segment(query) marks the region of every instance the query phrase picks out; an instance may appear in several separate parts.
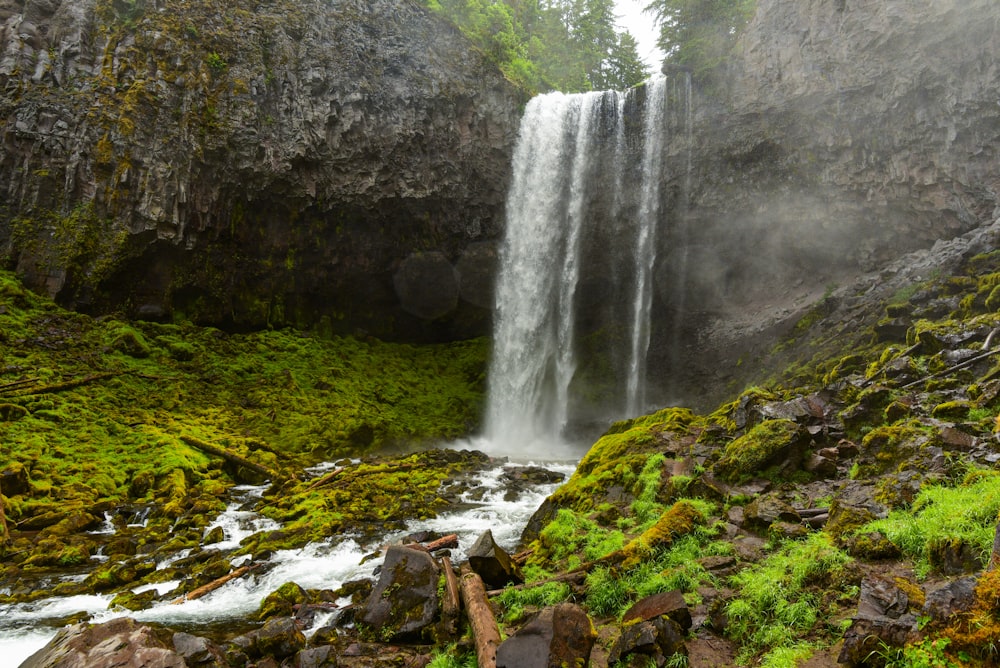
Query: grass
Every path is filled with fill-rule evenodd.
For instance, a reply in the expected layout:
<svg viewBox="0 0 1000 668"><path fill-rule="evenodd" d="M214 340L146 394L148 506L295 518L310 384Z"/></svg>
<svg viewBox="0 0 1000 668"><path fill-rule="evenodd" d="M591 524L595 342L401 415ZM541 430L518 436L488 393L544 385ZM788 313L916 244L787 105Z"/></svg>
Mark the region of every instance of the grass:
<svg viewBox="0 0 1000 668"><path fill-rule="evenodd" d="M876 520L858 529L857 533L881 532L908 557L914 560L918 574L926 577L936 564L938 551L949 546L970 545L976 554L982 555L984 563L989 558L1000 508L1000 472L973 468L956 487L942 484L924 486L910 508L894 510L884 519Z"/></svg>
<svg viewBox="0 0 1000 668"><path fill-rule="evenodd" d="M829 535L821 532L812 534L802 541L788 542L763 561L732 576L731 585L740 595L727 604L726 611L729 621L727 632L741 647L737 660L742 665L748 665L756 655L764 654L764 661L773 661L776 666L803 649L802 642L818 624L824 613L820 592L841 576L850 558L834 546Z"/></svg>

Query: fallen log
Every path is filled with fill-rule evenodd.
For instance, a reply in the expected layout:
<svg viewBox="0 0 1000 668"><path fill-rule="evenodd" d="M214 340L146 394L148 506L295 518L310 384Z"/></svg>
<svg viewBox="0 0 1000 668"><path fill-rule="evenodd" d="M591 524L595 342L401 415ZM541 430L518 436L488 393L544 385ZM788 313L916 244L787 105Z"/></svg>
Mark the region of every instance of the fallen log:
<svg viewBox="0 0 1000 668"><path fill-rule="evenodd" d="M221 587L225 584L234 579L241 577L256 568L257 564L251 564L235 569L226 575L195 589L190 592L171 601L171 604L177 605L192 600L196 600Z"/></svg>
<svg viewBox="0 0 1000 668"><path fill-rule="evenodd" d="M445 576L445 586L444 597L442 601L442 621L445 634L452 637L457 635L461 607L458 578L456 576L449 557L445 556L441 558L442 569Z"/></svg>
<svg viewBox="0 0 1000 668"><path fill-rule="evenodd" d="M0 487L0 546L5 546L11 543L10 534L5 514L2 491L2 487Z"/></svg>
<svg viewBox="0 0 1000 668"><path fill-rule="evenodd" d="M53 393L74 388L94 382L121 375L119 372L103 372L55 384L38 387L25 387L17 388L18 396L26 396L40 394Z"/></svg>
<svg viewBox="0 0 1000 668"><path fill-rule="evenodd" d="M496 653L501 641L498 626L487 599L483 582L479 575L472 571L467 562L461 566L461 580L460 591L470 625L476 649L478 668L496 668Z"/></svg>
<svg viewBox="0 0 1000 668"><path fill-rule="evenodd" d="M336 477L345 470L343 467L339 467L330 472L318 479L309 486L306 491L310 491L328 484Z"/></svg>
<svg viewBox="0 0 1000 668"><path fill-rule="evenodd" d="M255 472L269 479L273 482L279 480L280 476L274 471L251 461L227 449L217 446L211 444L190 436L182 435L180 438L183 442L207 454L218 456L237 466L243 467Z"/></svg>

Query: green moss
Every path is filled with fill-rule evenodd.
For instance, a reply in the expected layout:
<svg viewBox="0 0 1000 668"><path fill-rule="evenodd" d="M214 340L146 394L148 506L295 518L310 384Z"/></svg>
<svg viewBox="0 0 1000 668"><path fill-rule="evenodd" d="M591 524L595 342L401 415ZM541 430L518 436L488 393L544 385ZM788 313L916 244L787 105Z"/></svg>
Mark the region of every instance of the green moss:
<svg viewBox="0 0 1000 668"><path fill-rule="evenodd" d="M696 524L704 522L705 518L698 508L689 501L682 500L677 502L669 509L663 513L653 526L631 541L623 549L624 563L626 567L631 566L648 557L653 551L668 547L678 538L691 533L694 529Z"/></svg>
<svg viewBox="0 0 1000 668"><path fill-rule="evenodd" d="M715 472L722 478L734 481L760 472L765 465L793 445L798 439L799 426L791 420L778 419L764 421L739 438L727 445L721 459L714 465Z"/></svg>

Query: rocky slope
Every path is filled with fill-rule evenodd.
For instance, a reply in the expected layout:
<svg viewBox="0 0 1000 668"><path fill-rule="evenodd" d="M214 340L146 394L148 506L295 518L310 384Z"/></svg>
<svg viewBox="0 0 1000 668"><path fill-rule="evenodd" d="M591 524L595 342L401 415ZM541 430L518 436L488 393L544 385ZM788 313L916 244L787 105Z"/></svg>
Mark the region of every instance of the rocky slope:
<svg viewBox="0 0 1000 668"><path fill-rule="evenodd" d="M480 243L498 236L509 153L519 114L520 94L450 26L413 1L289 2L113 2L109 0L5 0L0 6L0 184L0 238L7 264L28 281L70 307L91 312L118 310L148 319L175 318L246 328L288 323L351 332L358 326L386 337L451 339L487 331L492 247Z"/></svg>

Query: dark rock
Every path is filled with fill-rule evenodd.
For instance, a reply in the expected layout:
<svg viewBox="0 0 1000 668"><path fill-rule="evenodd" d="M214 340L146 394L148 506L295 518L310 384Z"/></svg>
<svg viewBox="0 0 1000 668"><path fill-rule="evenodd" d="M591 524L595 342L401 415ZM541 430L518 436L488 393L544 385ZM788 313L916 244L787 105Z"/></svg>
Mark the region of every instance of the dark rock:
<svg viewBox="0 0 1000 668"><path fill-rule="evenodd" d="M908 597L905 592L889 580L871 577L863 580L861 586L858 615L872 617L885 616L896 619L906 613L908 606Z"/></svg>
<svg viewBox="0 0 1000 668"><path fill-rule="evenodd" d="M267 620L261 628L253 632L255 639L255 649L257 654L262 657L272 657L281 660L291 656L306 646L306 639L293 617L279 617Z"/></svg>
<svg viewBox="0 0 1000 668"><path fill-rule="evenodd" d="M946 538L929 542L927 547L930 564L946 575L955 575L979 571L984 567L983 556L978 547L961 539L952 539Z"/></svg>
<svg viewBox="0 0 1000 668"><path fill-rule="evenodd" d="M221 648L205 638L182 632L173 633L172 642L175 650L191 668L224 668L228 666L224 653Z"/></svg>
<svg viewBox="0 0 1000 668"><path fill-rule="evenodd" d="M760 529L765 529L775 522L780 521L790 523L799 523L801 518L792 506L774 495L766 495L755 498L744 508L745 524L749 527Z"/></svg>
<svg viewBox="0 0 1000 668"><path fill-rule="evenodd" d="M455 269L444 254L439 252L418 252L411 255L405 259L393 278L396 294L403 310L425 320L434 320L448 315L457 308L459 295L457 275Z"/></svg>
<svg viewBox="0 0 1000 668"><path fill-rule="evenodd" d="M882 532L870 532L862 534L848 536L843 539L845 549L851 556L859 559L872 560L897 559L902 555L900 551Z"/></svg>
<svg viewBox="0 0 1000 668"><path fill-rule="evenodd" d="M26 493L30 487L26 468L20 464L14 464L9 466L0 472L0 491L4 496L11 497Z"/></svg>
<svg viewBox="0 0 1000 668"><path fill-rule="evenodd" d="M524 580L519 568L505 551L496 544L491 531L487 529L467 551L468 560L472 570L479 574L488 588L497 589L512 583L517 584L522 583Z"/></svg>
<svg viewBox="0 0 1000 668"><path fill-rule="evenodd" d="M776 540L796 539L803 538L809 534L810 530L805 524L777 521L769 525L767 531L768 536Z"/></svg>
<svg viewBox="0 0 1000 668"><path fill-rule="evenodd" d="M565 478L565 474L559 472L553 471L537 466L515 466L513 467L505 467L502 476L504 479L508 480L528 483L534 485L539 485L552 484L562 482Z"/></svg>
<svg viewBox="0 0 1000 668"><path fill-rule="evenodd" d="M611 648L608 658L609 666L635 655L647 656L658 666L663 666L669 658L677 654L687 654L684 642L684 634L677 623L665 617L658 618L629 625L624 627L620 636Z"/></svg>
<svg viewBox="0 0 1000 668"><path fill-rule="evenodd" d="M371 593L355 615L356 623L366 629L371 636L383 640L391 639L401 641L416 639L435 622L440 606L437 589L440 570L434 559L427 552L402 546L390 546L387 551L379 579Z"/></svg>
<svg viewBox="0 0 1000 668"><path fill-rule="evenodd" d="M497 668L546 668L564 666L588 666L592 647L597 637L588 615L578 606L567 602L556 606L545 608L538 615L500 645L496 657Z"/></svg>
<svg viewBox="0 0 1000 668"><path fill-rule="evenodd" d="M665 616L677 623L684 634L691 628L692 623L691 614L681 592L677 589L672 591L651 595L636 602L625 612L622 618L622 624L637 619L643 621Z"/></svg>
<svg viewBox="0 0 1000 668"><path fill-rule="evenodd" d="M888 648L900 648L918 638L917 621L913 615L907 614L895 619L884 617L856 617L844 636L842 648L837 662L855 665L870 665L866 663L874 656L878 656Z"/></svg>
<svg viewBox="0 0 1000 668"><path fill-rule="evenodd" d="M186 668L185 659L173 648L169 633L141 624L130 618L122 617L102 624L92 625L83 623L62 628L45 646L22 663L20 668L92 668L96 666L156 666L160 668Z"/></svg>
<svg viewBox="0 0 1000 668"><path fill-rule="evenodd" d="M953 581L928 593L923 608L923 613L938 622L947 622L953 619L956 614L970 610L975 602L976 598L975 591L978 581L978 577L964 577Z"/></svg>
<svg viewBox="0 0 1000 668"><path fill-rule="evenodd" d="M296 655L293 664L293 668L336 668L339 664L337 660L337 648L328 645L302 650Z"/></svg>
<svg viewBox="0 0 1000 668"><path fill-rule="evenodd" d="M813 454L804 461L803 467L806 471L822 478L831 478L837 475L837 464L836 459L832 459L818 454Z"/></svg>
<svg viewBox="0 0 1000 668"><path fill-rule="evenodd" d="M477 307L492 310L495 302L493 284L497 261L497 250L495 244L487 242L471 244L464 250L455 266L458 278L460 299Z"/></svg>

